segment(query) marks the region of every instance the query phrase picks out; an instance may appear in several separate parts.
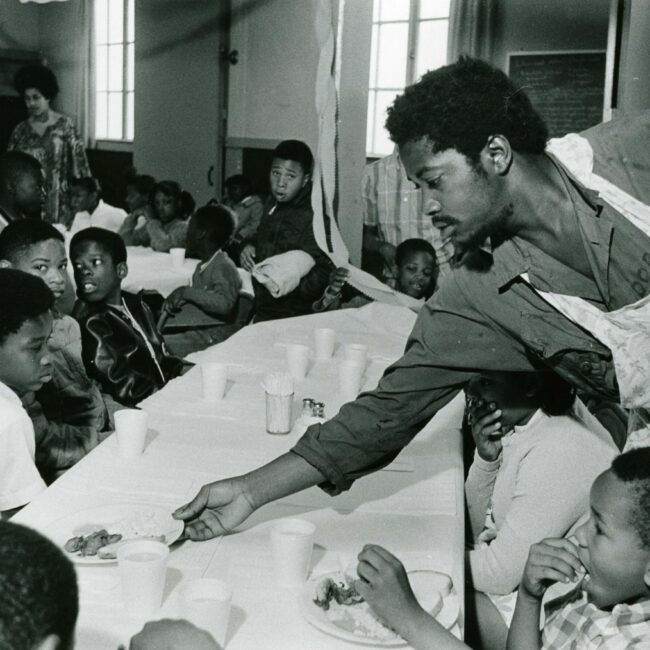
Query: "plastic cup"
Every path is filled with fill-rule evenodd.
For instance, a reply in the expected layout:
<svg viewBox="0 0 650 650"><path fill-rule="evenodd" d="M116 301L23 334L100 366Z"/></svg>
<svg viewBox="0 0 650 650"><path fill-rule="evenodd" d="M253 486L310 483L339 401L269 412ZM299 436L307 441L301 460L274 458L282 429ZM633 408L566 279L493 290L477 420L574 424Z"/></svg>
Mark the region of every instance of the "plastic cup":
<svg viewBox="0 0 650 650"><path fill-rule="evenodd" d="M295 518L289 518L278 521L271 530L270 536L276 581L279 586L286 587L296 587L302 585L306 580L310 565L316 527L313 523L306 520Z"/></svg>
<svg viewBox="0 0 650 650"><path fill-rule="evenodd" d="M216 362L208 362L201 365L202 377L202 390L203 398L208 401L218 401L223 399L225 394L228 378L228 365Z"/></svg>
<svg viewBox="0 0 650 650"><path fill-rule="evenodd" d="M317 359L322 360L330 359L333 355L336 341L336 334L334 330L330 328L318 328L314 330L315 346L315 355Z"/></svg>
<svg viewBox="0 0 650 650"><path fill-rule="evenodd" d="M139 409L125 409L114 412L115 429L117 441L118 453L122 458L135 458L139 456L143 453L145 444L148 424L148 416L147 412Z"/></svg>
<svg viewBox="0 0 650 650"><path fill-rule="evenodd" d="M266 431L271 434L288 434L292 428L291 413L294 394L280 395L266 392Z"/></svg>
<svg viewBox="0 0 650 650"><path fill-rule="evenodd" d="M202 578L184 582L179 588L178 594L179 610L180 616L200 628L209 632L221 647L225 647L226 636L232 601L232 588L227 582L216 579L206 579Z"/></svg>
<svg viewBox="0 0 650 650"><path fill-rule="evenodd" d="M140 618L148 618L154 615L161 606L165 584L169 548L166 544L156 541L144 540L129 542L118 548L117 553L118 564L121 577L124 606L129 615Z"/></svg>
<svg viewBox="0 0 650 650"><path fill-rule="evenodd" d="M295 380L300 380L305 378L309 364L309 349L306 345L298 344L292 344L287 347L287 363L289 372Z"/></svg>
<svg viewBox="0 0 650 650"><path fill-rule="evenodd" d="M185 253L185 248L170 248L170 254L172 258L172 266L177 269L180 269L184 267Z"/></svg>
<svg viewBox="0 0 650 650"><path fill-rule="evenodd" d="M365 366L367 359L367 345L352 343L354 344L346 344L344 348L344 357L346 360L357 361Z"/></svg>
<svg viewBox="0 0 650 650"><path fill-rule="evenodd" d="M341 394L347 399L352 399L356 398L360 390L363 375L365 367L360 361L345 359L339 364L339 385Z"/></svg>

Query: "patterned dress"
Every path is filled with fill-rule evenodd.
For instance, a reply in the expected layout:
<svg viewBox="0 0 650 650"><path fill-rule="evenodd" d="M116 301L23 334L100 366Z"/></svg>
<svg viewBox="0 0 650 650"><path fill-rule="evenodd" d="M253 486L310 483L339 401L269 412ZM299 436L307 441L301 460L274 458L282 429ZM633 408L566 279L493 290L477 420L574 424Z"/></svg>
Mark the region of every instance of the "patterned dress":
<svg viewBox="0 0 650 650"><path fill-rule="evenodd" d="M45 172L47 197L44 208L44 219L49 222L69 225L74 215L71 213L69 191L69 183L71 179L92 175L91 174L83 143L71 119L61 114L53 124L48 125L42 136L36 133L27 119L18 124L11 135L7 150L17 150L31 155L40 162Z"/></svg>

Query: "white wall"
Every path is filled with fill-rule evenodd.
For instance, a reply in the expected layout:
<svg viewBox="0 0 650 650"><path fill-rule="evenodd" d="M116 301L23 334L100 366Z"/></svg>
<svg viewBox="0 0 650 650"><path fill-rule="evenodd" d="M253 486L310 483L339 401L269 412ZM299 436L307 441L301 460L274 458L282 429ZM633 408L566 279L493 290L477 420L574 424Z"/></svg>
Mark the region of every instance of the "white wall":
<svg viewBox="0 0 650 650"><path fill-rule="evenodd" d="M650 108L650 2L646 0L626 0L626 8L623 25L623 39L620 64L618 69L619 75L618 99L617 108L622 111L637 111Z"/></svg>

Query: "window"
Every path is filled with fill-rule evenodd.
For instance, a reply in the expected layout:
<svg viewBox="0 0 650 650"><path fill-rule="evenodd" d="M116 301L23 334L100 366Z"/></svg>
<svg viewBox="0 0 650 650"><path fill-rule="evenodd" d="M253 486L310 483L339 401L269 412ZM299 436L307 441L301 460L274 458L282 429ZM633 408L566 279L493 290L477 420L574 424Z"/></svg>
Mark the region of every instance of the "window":
<svg viewBox="0 0 650 650"><path fill-rule="evenodd" d="M372 30L366 148L368 156L386 156L393 150L393 146L384 127L387 109L392 103L397 94L401 93L406 86L412 84L427 70L438 68L447 63L447 46L450 0L374 0Z"/></svg>
<svg viewBox="0 0 650 650"><path fill-rule="evenodd" d="M95 139L102 140L132 141L134 136L134 0L94 0L94 36L95 48L94 93Z"/></svg>

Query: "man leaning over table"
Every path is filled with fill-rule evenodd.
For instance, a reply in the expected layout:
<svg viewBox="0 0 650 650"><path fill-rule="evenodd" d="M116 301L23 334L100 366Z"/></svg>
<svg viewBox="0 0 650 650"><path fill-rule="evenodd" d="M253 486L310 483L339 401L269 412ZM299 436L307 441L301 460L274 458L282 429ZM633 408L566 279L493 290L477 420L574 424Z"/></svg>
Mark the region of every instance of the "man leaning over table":
<svg viewBox="0 0 650 650"><path fill-rule="evenodd" d="M597 314L620 312L650 294L650 232L643 232L622 213L571 176L552 154L545 153L547 130L524 94L501 72L480 61L464 59L430 73L400 96L389 111L387 126L411 180L421 186L432 222L454 243L454 271L420 313L401 359L387 369L377 388L346 405L328 422L310 427L292 450L249 474L205 485L191 502L173 514L186 522L186 536L200 541L232 530L263 504L317 484L334 495L350 487L354 480L388 464L431 418L457 394L478 370L532 371L531 355L547 364L576 387L583 397L627 402L649 384L650 367L641 368L641 383L620 378L633 364L635 355L615 347L616 371L610 349L547 302L535 289L581 298L580 306L595 306ZM595 173L644 204L650 202L650 112L593 127L582 135L593 152ZM637 353L650 353L650 332L637 331ZM474 265L479 254L491 264Z"/></svg>

